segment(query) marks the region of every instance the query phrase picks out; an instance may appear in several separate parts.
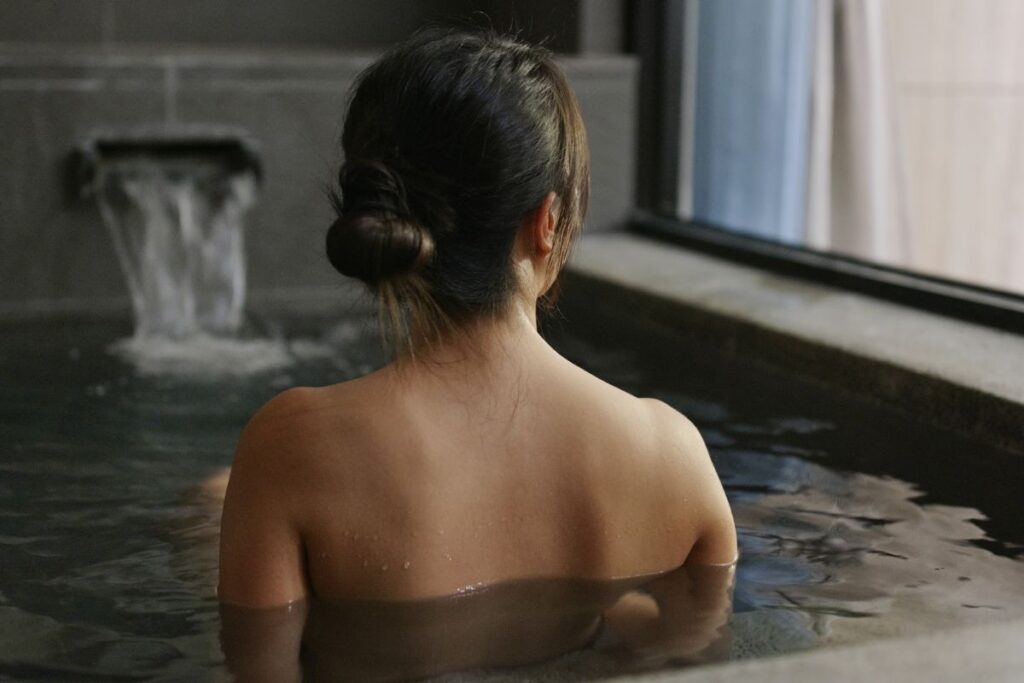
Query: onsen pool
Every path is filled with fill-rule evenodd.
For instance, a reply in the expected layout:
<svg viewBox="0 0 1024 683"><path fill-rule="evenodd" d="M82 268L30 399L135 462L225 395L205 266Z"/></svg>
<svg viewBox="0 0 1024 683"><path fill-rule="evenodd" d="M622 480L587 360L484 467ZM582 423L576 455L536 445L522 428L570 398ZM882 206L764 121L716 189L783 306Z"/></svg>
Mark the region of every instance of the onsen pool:
<svg viewBox="0 0 1024 683"><path fill-rule="evenodd" d="M217 519L197 484L230 462L235 439L250 414L273 394L289 386L327 384L362 374L379 362L374 327L354 313L349 319L277 321L283 342L256 344L231 363L187 373L188 358L172 372L158 363L140 368L108 349L130 332L127 322L108 319L3 323L0 346L0 677L41 680L216 680L228 678L218 638L219 618L215 594ZM570 359L631 392L662 398L692 418L704 435L734 507L741 543L728 648L717 648L718 657L749 658L1024 615L1024 529L1017 506L1024 479L1017 457L917 423L822 386L682 342L668 330L606 320L594 302L568 302L545 332ZM550 680L603 676L630 669L628 662L594 664L583 651L519 672L475 672L472 677L527 675ZM266 353L278 360L259 369Z"/></svg>

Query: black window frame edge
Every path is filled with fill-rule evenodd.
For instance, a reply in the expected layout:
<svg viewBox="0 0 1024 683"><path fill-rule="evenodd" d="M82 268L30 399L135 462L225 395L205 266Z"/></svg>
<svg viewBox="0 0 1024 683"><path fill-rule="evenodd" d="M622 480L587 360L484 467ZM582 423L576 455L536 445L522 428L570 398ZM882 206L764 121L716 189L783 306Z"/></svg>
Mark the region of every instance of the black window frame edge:
<svg viewBox="0 0 1024 683"><path fill-rule="evenodd" d="M633 44L640 59L637 179L636 205L627 222L627 231L749 266L907 306L967 322L1024 335L1024 295L912 271L835 252L821 251L744 234L735 229L677 217L681 148L681 125L683 88L683 52L685 0L649 0L636 7L633 24Z"/></svg>
<svg viewBox="0 0 1024 683"><path fill-rule="evenodd" d="M737 233L729 229L692 221L688 222L636 210L628 223L628 231L716 257L787 276L869 296L972 323L1024 335L1024 298L1007 292L916 273L835 253L794 246Z"/></svg>

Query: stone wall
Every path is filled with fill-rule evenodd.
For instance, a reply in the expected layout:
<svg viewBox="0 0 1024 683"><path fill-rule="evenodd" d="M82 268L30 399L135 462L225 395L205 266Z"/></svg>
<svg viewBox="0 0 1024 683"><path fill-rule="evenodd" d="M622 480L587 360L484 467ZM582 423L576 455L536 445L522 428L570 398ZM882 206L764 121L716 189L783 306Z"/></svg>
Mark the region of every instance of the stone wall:
<svg viewBox="0 0 1024 683"><path fill-rule="evenodd" d="M251 294L259 297L340 283L323 256L322 239L332 217L323 191L331 182L339 160L338 141L347 88L370 57L343 52L276 48L198 50L150 46L110 51L93 46L0 45L0 128L5 159L0 173L0 314L125 308L127 300L115 254L94 202L77 198L65 180L68 155L78 142L96 129L159 123L203 123L243 127L261 143L265 176L261 196L249 219L247 245ZM593 158L592 200L587 230L598 231L619 226L633 202L636 61L629 56L564 57L563 61L583 107Z"/></svg>
<svg viewBox="0 0 1024 683"><path fill-rule="evenodd" d="M486 25L502 30L516 30L529 40L544 40L556 50L568 52L602 41L607 46L608 23L622 5L620 0L450 0L0 0L0 42L102 45L106 50L135 45L247 46L297 46L351 50L375 50L402 39L418 27L425 24Z"/></svg>

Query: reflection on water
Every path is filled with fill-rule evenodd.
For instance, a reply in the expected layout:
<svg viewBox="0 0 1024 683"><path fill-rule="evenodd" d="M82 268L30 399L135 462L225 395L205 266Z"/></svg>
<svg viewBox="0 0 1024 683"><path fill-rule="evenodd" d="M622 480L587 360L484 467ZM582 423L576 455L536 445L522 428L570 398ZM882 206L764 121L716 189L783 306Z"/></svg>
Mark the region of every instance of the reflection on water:
<svg viewBox="0 0 1024 683"><path fill-rule="evenodd" d="M633 592L606 615L606 625L592 645L549 662L521 669L449 674L448 680L579 680L724 656L741 658L1024 615L1023 529L1017 503L1024 478L1019 459L833 396L793 379L678 355L669 360L603 330L599 345L562 335L558 346L605 378L639 394L661 397L692 417L707 440L737 515L742 552L726 636L693 655L691 646L672 648L698 633L719 633L713 619L668 619L654 588ZM235 439L254 408L288 385L331 383L364 371L373 360L374 329L310 338L335 350L329 356L310 354L287 368L217 380L142 374L104 349L129 331L126 325L83 323L9 325L0 341L0 570L0 677L70 680L229 680L219 636L222 626L215 595L217 515L196 485L229 463ZM306 647L327 667L353 638L322 638L329 629L311 628ZM431 632L431 653L455 657L445 647L471 640ZM679 583L675 594L691 599L715 594ZM331 610L314 609L311 623L330 623ZM513 638L485 640L499 650ZM500 614L492 607L478 610L488 619ZM480 593L479 606L501 597ZM591 622L579 617L581 640ZM274 658L283 666L295 657Z"/></svg>
<svg viewBox="0 0 1024 683"><path fill-rule="evenodd" d="M334 601L314 600L281 608L257 610L221 605L222 642L229 670L245 681L272 681L405 680L455 671L533 664L585 648L557 663L561 678L647 670L673 664L699 662L728 656L728 623L733 567L686 567L663 576L603 581L571 580L526 580L481 587L448 597L400 601L354 600ZM554 667L545 663L544 670L551 675Z"/></svg>

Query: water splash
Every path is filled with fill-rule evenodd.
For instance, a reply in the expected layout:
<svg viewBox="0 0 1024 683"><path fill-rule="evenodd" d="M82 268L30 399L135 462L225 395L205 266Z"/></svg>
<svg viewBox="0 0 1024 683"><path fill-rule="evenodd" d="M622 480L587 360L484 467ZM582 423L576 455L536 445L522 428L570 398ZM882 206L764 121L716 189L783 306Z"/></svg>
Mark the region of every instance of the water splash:
<svg viewBox="0 0 1024 683"><path fill-rule="evenodd" d="M213 379L261 373L284 368L306 359L337 356L337 347L348 347L360 330L340 326L322 340L286 339L280 334L265 336L245 332L246 267L244 245L246 214L255 202L260 169L255 143L242 131L202 126L97 132L77 149L72 168L83 196L94 196L112 240L130 294L135 320L135 334L112 345L109 351L132 364L138 374L188 376ZM347 368L348 361L369 370L365 359L341 357L339 362Z"/></svg>
<svg viewBox="0 0 1024 683"><path fill-rule="evenodd" d="M169 157L134 155L102 161L98 168L94 186L104 222L110 234L131 298L135 322L134 336L115 343L110 350L133 364L141 375L247 375L286 367L295 361L295 353L283 339L248 339L238 336L244 321L246 270L244 247L244 222L247 211L255 203L257 179L252 169L239 170L223 163L223 159L198 155Z"/></svg>
<svg viewBox="0 0 1024 683"><path fill-rule="evenodd" d="M245 299L244 218L247 209L254 203L256 183L253 173L231 171L217 160L198 157L164 160L133 158L102 165L97 178L97 195L103 220L110 232L130 294L136 323L134 339L182 340L204 335L232 336L242 324Z"/></svg>

